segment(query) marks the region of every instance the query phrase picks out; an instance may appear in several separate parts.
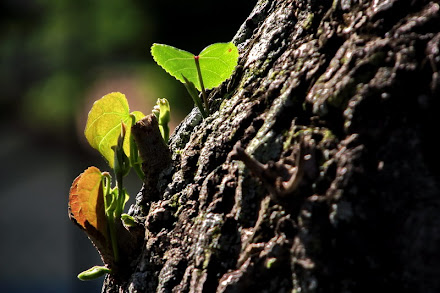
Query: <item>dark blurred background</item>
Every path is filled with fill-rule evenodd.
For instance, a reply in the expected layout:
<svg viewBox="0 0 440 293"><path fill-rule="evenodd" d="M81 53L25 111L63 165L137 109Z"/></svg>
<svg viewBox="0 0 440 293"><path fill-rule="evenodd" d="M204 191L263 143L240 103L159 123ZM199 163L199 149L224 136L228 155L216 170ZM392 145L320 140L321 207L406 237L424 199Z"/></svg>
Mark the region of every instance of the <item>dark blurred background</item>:
<svg viewBox="0 0 440 293"><path fill-rule="evenodd" d="M192 103L183 86L153 63L149 50L153 42L169 44L196 54L211 43L231 40L256 3L256 0L186 1L98 0L91 1L76 0L1 0L0 5L0 99L1 106L0 183L0 292L100 292L103 279L83 283L75 278L78 273L93 266L102 264L98 254L83 232L68 220L67 209L68 193L72 180L91 164L107 171L103 158L85 142L83 132L88 112L93 102L109 92L119 91L127 95L131 109L149 114L158 96L169 98L172 110L173 128L191 110ZM132 171L128 191L133 199L141 185Z"/></svg>

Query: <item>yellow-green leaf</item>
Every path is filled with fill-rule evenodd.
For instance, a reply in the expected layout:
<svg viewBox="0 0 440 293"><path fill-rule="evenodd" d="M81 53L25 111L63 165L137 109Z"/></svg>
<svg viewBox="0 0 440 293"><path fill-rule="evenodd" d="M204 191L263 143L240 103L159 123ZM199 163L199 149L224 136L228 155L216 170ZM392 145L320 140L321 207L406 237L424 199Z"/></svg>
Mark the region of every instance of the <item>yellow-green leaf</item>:
<svg viewBox="0 0 440 293"><path fill-rule="evenodd" d="M126 98L124 94L118 92L114 92L106 95L94 103L89 113L85 131L85 135L90 145L101 153L108 162L112 169L114 166L114 150L111 148L117 144L117 140L121 130L121 122L126 125L126 134L123 147L125 153L129 158L130 154L130 149L129 140L131 131L131 127L133 123L129 110L129 106ZM135 122L146 116L137 110L132 113L135 116Z"/></svg>
<svg viewBox="0 0 440 293"><path fill-rule="evenodd" d="M136 122L140 120L146 116L141 112L139 111L133 111L131 114L135 116L135 120Z"/></svg>
<svg viewBox="0 0 440 293"><path fill-rule="evenodd" d="M219 86L224 81L230 77L237 65L239 55L237 47L231 42L227 43L216 43L209 46L200 52L199 56L199 62L205 88L208 89ZM196 88L200 91L201 87L194 58L196 57L191 53L168 45L160 44L153 44L151 48L151 53L155 61L167 72L178 80L185 84L185 78L193 83Z"/></svg>
<svg viewBox="0 0 440 293"><path fill-rule="evenodd" d="M92 280L100 277L108 273L111 273L111 270L108 268L104 266L95 266L77 275L78 279L79 279L83 281Z"/></svg>

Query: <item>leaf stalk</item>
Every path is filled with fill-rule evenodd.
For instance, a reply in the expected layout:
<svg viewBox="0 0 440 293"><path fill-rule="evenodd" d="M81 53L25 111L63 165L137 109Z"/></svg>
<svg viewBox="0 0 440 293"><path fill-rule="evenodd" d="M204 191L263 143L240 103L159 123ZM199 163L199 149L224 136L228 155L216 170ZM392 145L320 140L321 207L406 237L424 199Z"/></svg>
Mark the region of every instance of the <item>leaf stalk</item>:
<svg viewBox="0 0 440 293"><path fill-rule="evenodd" d="M208 116L210 114L209 111L209 106L205 88L203 82L199 61L199 56L194 56L194 58L197 70L199 82L201 87L201 90L205 108L205 110Z"/></svg>

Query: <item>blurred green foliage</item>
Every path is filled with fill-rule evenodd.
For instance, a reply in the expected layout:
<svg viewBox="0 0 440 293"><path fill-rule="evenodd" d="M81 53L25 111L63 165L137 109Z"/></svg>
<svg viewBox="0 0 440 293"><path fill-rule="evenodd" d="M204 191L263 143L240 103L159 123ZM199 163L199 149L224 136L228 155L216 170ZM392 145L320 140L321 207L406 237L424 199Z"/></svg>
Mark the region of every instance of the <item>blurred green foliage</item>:
<svg viewBox="0 0 440 293"><path fill-rule="evenodd" d="M0 54L2 59L0 69L0 82L4 93L1 98L2 115L11 115L11 107L21 114L22 119L32 121L30 125L37 123L40 128L49 128L58 131L72 124L75 113L83 99L84 92L93 82L96 77L97 69L104 66L109 67L136 63L140 66L144 65L148 55L146 43L150 42L152 25L148 21L147 10L137 5L135 1L115 0L71 1L62 0L58 1L45 0L33 1L23 1L7 0L2 3L2 15L0 37Z"/></svg>
<svg viewBox="0 0 440 293"><path fill-rule="evenodd" d="M152 63L149 48L153 42L163 42L197 52L210 43L230 40L253 7L255 0L224 0L221 5L213 1L188 0L184 2L133 0L2 0L0 6L0 86L2 90L0 97L0 115L6 121L12 119L29 130L46 133L50 132L56 136L60 133L71 133L78 111L83 110L88 90L107 73L117 73L121 76L126 76L137 83L136 90L151 99L151 105L161 96L169 99L174 116L179 116L179 111L185 114L193 106L183 87ZM115 85L109 91L125 91ZM151 109L136 109L147 113ZM226 13L230 17L225 21ZM126 93L129 100L131 93Z"/></svg>

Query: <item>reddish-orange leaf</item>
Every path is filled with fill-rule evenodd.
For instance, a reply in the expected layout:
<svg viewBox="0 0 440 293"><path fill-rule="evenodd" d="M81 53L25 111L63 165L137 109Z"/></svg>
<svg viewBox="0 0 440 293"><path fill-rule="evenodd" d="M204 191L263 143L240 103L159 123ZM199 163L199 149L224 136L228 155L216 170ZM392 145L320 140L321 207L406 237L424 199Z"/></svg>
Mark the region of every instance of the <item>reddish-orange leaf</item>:
<svg viewBox="0 0 440 293"><path fill-rule="evenodd" d="M86 228L86 221L88 221L90 225L101 231L99 224L106 220L104 207L102 183L102 174L98 168L94 167L90 167L83 173L75 179L70 190L69 201L71 214L73 215L77 223L84 228Z"/></svg>
<svg viewBox="0 0 440 293"><path fill-rule="evenodd" d="M90 167L74 180L70 189L69 198L69 217L84 230L95 245L100 253L105 263L111 262L111 256L112 256L110 242L108 235L108 231L107 220L105 214L105 210L103 194L103 186L102 182L103 176L100 170L95 167Z"/></svg>

